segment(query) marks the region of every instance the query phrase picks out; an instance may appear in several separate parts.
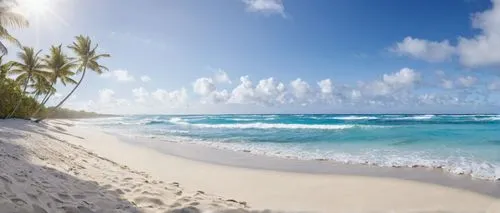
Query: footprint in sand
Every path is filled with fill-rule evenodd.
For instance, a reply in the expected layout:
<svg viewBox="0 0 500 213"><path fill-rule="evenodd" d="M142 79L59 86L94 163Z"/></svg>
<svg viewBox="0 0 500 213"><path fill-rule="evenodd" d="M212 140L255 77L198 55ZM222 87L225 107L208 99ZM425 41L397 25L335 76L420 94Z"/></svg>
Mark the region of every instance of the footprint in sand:
<svg viewBox="0 0 500 213"><path fill-rule="evenodd" d="M34 213L48 213L45 209L41 207L36 204L32 204L33 212Z"/></svg>
<svg viewBox="0 0 500 213"><path fill-rule="evenodd" d="M66 194L60 193L56 194L59 195L57 196L63 200L71 200L71 196L70 196Z"/></svg>
<svg viewBox="0 0 500 213"><path fill-rule="evenodd" d="M18 206L26 206L28 203L25 201L19 198L13 198L12 197L11 202L17 205Z"/></svg>
<svg viewBox="0 0 500 213"><path fill-rule="evenodd" d="M160 206L164 205L163 201L157 198L144 197L142 196L140 197L138 197L134 198L134 202L138 204L144 204L142 205L152 204Z"/></svg>
<svg viewBox="0 0 500 213"><path fill-rule="evenodd" d="M82 206L78 206L77 208L79 211L79 213L94 213L93 211L86 207Z"/></svg>
<svg viewBox="0 0 500 213"><path fill-rule="evenodd" d="M1 180L9 184L12 184L12 182L9 178L4 176L0 176L0 180Z"/></svg>

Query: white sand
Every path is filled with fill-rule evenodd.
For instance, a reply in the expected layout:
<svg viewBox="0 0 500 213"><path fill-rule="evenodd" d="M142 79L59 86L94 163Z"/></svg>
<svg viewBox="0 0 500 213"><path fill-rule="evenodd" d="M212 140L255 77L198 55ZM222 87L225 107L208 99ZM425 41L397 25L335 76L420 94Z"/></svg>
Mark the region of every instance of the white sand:
<svg viewBox="0 0 500 213"><path fill-rule="evenodd" d="M102 133L97 130L68 125L68 121L51 121L47 124L36 124L24 121L11 121L0 121L0 212L80 212L85 213L94 212L164 212L169 209L193 206L199 209L216 211L224 209L270 209L274 211L301 212L500 212L500 200L490 197L462 190L424 183L385 178L290 173L256 170L216 165L169 156L146 148L132 145L119 141L116 137ZM22 207L28 211L21 211Z"/></svg>

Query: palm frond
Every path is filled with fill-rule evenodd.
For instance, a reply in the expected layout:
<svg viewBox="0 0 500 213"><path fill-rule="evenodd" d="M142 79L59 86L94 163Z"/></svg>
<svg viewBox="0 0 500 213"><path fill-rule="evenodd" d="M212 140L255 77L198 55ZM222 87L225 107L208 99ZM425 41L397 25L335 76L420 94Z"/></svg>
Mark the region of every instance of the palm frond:
<svg viewBox="0 0 500 213"><path fill-rule="evenodd" d="M4 39L16 45L17 46L21 47L21 45L19 41L11 35L10 34L7 29L5 29L1 24L0 26L0 38L3 39Z"/></svg>
<svg viewBox="0 0 500 213"><path fill-rule="evenodd" d="M9 10L7 11L2 11L0 15L0 25L4 26L20 28L28 27L29 25L29 23L24 16L18 13Z"/></svg>

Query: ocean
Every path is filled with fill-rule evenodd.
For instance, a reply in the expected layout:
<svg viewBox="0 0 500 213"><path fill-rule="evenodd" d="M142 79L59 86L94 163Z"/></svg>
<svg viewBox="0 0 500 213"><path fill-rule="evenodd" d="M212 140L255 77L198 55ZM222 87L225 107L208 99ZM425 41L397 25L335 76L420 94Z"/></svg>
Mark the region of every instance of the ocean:
<svg viewBox="0 0 500 213"><path fill-rule="evenodd" d="M218 148L286 158L309 160L328 160L348 164L364 164L385 167L415 167L438 168L454 174L469 175L474 178L490 180L500 180L500 115L392 115L368 114L364 115L314 114L264 114L262 115L138 115L121 117L80 120L80 124L96 126L108 132L139 138L149 138L160 144L169 142L194 143Z"/></svg>

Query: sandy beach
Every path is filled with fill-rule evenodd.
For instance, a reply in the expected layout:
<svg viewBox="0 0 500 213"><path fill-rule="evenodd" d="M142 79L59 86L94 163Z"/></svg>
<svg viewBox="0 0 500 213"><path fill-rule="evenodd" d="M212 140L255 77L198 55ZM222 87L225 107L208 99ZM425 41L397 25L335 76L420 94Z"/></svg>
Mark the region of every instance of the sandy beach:
<svg viewBox="0 0 500 213"><path fill-rule="evenodd" d="M52 120L41 124L20 120L0 120L0 212L80 212L84 213L95 212L244 212L269 210L273 212L500 212L500 200L496 197L465 190L428 183L384 177L357 176L341 174L313 174L254 169L214 164L187 159L159 152L153 149L124 142L115 136L101 132L97 129L75 126L72 121Z"/></svg>

